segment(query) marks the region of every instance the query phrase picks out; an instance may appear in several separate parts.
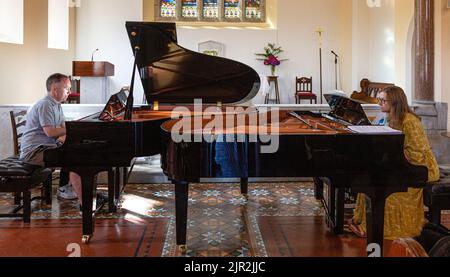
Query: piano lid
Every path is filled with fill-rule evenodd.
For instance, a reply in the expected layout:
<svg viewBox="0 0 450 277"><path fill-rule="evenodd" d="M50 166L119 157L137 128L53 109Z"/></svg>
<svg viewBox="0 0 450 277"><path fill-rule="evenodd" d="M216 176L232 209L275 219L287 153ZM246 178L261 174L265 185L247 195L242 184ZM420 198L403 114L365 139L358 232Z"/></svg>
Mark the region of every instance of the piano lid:
<svg viewBox="0 0 450 277"><path fill-rule="evenodd" d="M325 94L324 96L331 109L328 115L332 117L349 123L353 125L371 125L371 123L364 111L362 107L360 102L354 100L347 97L336 94Z"/></svg>
<svg viewBox="0 0 450 277"><path fill-rule="evenodd" d="M203 103L235 103L249 101L259 92L260 82L259 75L250 67L239 62L219 57L215 57L199 53L183 48L177 44L176 25L173 23L127 22L126 26L133 51L138 45L137 60L137 67L139 71L147 102L158 101L162 103L193 103L195 99L202 99Z"/></svg>

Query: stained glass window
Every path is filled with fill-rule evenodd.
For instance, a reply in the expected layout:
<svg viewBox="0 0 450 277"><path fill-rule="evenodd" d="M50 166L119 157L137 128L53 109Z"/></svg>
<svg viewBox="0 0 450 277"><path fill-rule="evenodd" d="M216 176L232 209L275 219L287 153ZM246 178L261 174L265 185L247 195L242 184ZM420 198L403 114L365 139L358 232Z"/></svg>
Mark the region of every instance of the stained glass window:
<svg viewBox="0 0 450 277"><path fill-rule="evenodd" d="M158 5L155 9L155 17L157 21L180 21L187 22L191 21L220 22L227 22L232 24L235 22L265 22L266 0L157 0Z"/></svg>
<svg viewBox="0 0 450 277"><path fill-rule="evenodd" d="M224 0L225 14L225 18L231 19L232 18L240 18L241 11L239 3L239 0Z"/></svg>
<svg viewBox="0 0 450 277"><path fill-rule="evenodd" d="M261 17L261 1L259 0L245 0L245 17L249 19L260 19Z"/></svg>
<svg viewBox="0 0 450 277"><path fill-rule="evenodd" d="M161 5L160 9L161 13L161 17L175 17L176 15L176 0L161 0Z"/></svg>
<svg viewBox="0 0 450 277"><path fill-rule="evenodd" d="M211 19L212 18L218 18L219 16L219 9L218 0L203 0L203 17Z"/></svg>
<svg viewBox="0 0 450 277"><path fill-rule="evenodd" d="M189 18L194 18L198 17L198 10L197 1L195 0L182 0L182 17Z"/></svg>

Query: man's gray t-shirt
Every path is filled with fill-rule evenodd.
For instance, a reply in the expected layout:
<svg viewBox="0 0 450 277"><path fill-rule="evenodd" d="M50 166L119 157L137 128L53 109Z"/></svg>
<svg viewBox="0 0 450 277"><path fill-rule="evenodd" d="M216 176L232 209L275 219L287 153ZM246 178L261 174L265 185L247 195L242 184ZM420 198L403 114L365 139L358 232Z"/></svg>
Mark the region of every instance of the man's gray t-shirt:
<svg viewBox="0 0 450 277"><path fill-rule="evenodd" d="M57 139L48 137L44 132L43 127L52 127L56 128L61 127L65 120L61 104L56 101L52 97L47 95L47 96L40 100L31 107L27 114L26 121L27 119L25 131L22 138L21 147L21 157L23 158L41 146L45 146L56 147L58 144Z"/></svg>

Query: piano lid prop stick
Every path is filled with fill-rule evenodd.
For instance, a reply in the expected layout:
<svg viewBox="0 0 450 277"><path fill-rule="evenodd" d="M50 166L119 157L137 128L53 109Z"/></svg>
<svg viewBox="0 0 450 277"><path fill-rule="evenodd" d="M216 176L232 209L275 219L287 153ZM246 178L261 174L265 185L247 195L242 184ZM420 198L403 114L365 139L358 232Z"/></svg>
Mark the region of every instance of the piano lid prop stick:
<svg viewBox="0 0 450 277"><path fill-rule="evenodd" d="M308 126L312 129L314 129L314 127L304 119L300 116L294 112L289 112L289 116L290 115L298 119Z"/></svg>
<svg viewBox="0 0 450 277"><path fill-rule="evenodd" d="M137 59L138 52L140 49L139 45L140 43L140 31L139 33L136 46L134 48L134 63L132 76L129 93L126 104L124 119L127 120L131 120L132 118L132 112L134 99L133 97L134 89L135 73L136 75ZM136 32L132 32L132 36L136 36Z"/></svg>

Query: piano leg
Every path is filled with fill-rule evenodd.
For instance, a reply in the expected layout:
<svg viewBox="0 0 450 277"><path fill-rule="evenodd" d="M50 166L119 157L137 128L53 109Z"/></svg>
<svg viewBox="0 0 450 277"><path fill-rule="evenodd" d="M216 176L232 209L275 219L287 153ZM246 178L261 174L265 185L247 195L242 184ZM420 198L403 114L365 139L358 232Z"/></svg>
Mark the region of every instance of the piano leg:
<svg viewBox="0 0 450 277"><path fill-rule="evenodd" d="M324 186L323 181L319 178L315 177L317 178L312 179L314 180L314 195L317 201L318 200L323 200L323 194Z"/></svg>
<svg viewBox="0 0 450 277"><path fill-rule="evenodd" d="M93 202L94 190L96 189L95 178L98 173L104 171L108 171L110 168L94 167L78 167L74 168L68 168L68 170L77 173L81 177L82 187L82 225L82 229L83 233L82 240L83 243L87 244L93 236L94 232L94 223Z"/></svg>
<svg viewBox="0 0 450 277"><path fill-rule="evenodd" d="M175 216L176 220L176 242L179 247L182 254L185 254L187 250L186 247L187 222L188 201L188 197L189 183L187 182L173 181L175 188L175 206L176 212Z"/></svg>
<svg viewBox="0 0 450 277"><path fill-rule="evenodd" d="M126 185L125 173L126 167L117 167L116 169L115 176L116 180L115 181L115 202L116 204L120 202L120 198L121 194L124 189Z"/></svg>
<svg viewBox="0 0 450 277"><path fill-rule="evenodd" d="M384 231L384 222L385 200L389 194L380 191L376 191L372 193L366 194L366 212L367 234L367 250L368 256L375 257L383 257Z"/></svg>
<svg viewBox="0 0 450 277"><path fill-rule="evenodd" d="M327 208L328 206L328 212L330 221L330 225L333 230L333 232L335 231L334 228L336 225L336 190L334 186L334 184L330 179L330 183L328 185L328 203Z"/></svg>
<svg viewBox="0 0 450 277"><path fill-rule="evenodd" d="M343 234L344 228L344 218L345 202L344 204L345 196L345 189L340 187L339 187L335 189L335 195L336 199L334 211L335 216L334 233L337 234Z"/></svg>
<svg viewBox="0 0 450 277"><path fill-rule="evenodd" d="M248 177L244 177L242 178L241 179L241 194L245 196L247 199L248 197Z"/></svg>
<svg viewBox="0 0 450 277"><path fill-rule="evenodd" d="M122 186L125 187L128 181L128 177L129 173L128 167L122 167L123 179L123 181Z"/></svg>
<svg viewBox="0 0 450 277"><path fill-rule="evenodd" d="M94 220L93 207L94 183L95 177L98 171L86 170L80 169L82 170L75 171L81 176L82 186L82 224L83 234L82 241L84 244L88 244L94 233Z"/></svg>

